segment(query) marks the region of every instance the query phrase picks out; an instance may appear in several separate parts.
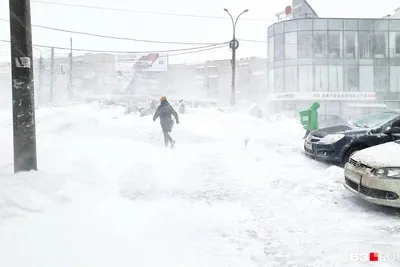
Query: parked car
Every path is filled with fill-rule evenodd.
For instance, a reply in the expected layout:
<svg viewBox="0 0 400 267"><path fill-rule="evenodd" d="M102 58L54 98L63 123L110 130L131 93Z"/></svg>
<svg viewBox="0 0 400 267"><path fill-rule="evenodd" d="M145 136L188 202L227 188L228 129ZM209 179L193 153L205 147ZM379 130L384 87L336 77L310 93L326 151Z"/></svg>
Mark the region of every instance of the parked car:
<svg viewBox="0 0 400 267"><path fill-rule="evenodd" d="M324 114L318 116L318 123L320 128L324 128L333 126L342 125L346 125L348 124L348 120L336 115L332 115Z"/></svg>
<svg viewBox="0 0 400 267"><path fill-rule="evenodd" d="M345 180L344 185L346 189L365 200L376 204L395 207L400 207L400 149L400 141L395 141L372 147L357 152L352 155L348 163L346 163L344 170ZM400 134L391 134L394 135L398 135L400 138Z"/></svg>
<svg viewBox="0 0 400 267"><path fill-rule="evenodd" d="M313 131L308 135L304 142L304 148L306 155L318 160L339 164L342 166L346 164L350 157L355 152L370 147L400 139L397 133L400 133L400 110L387 110L382 112L376 113L365 117L357 121L351 125L342 125L324 128Z"/></svg>

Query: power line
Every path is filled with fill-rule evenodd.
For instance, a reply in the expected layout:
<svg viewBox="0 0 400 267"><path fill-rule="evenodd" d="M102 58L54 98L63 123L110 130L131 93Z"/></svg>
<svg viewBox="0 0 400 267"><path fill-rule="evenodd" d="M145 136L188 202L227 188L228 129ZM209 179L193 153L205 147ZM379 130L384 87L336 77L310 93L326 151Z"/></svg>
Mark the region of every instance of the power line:
<svg viewBox="0 0 400 267"><path fill-rule="evenodd" d="M172 13L158 12L138 10L126 9L121 8L103 7L87 5L72 4L66 3L62 3L43 1L38 1L34 0L30 2L41 4L55 5L62 6L76 7L81 8L94 9L110 11L115 11L133 13L139 13L157 15L169 16L188 17L198 18L211 19L217 19L230 20L230 18L228 17L211 16L203 15L186 14L180 13ZM259 21L270 22L273 20L269 20L258 18L244 18L240 20L255 21Z"/></svg>
<svg viewBox="0 0 400 267"><path fill-rule="evenodd" d="M213 47L202 49L201 49L194 51L190 51L179 53L173 54L169 54L165 57L171 58L170 57L178 56L182 55L199 53L200 52L213 50L222 48L226 46L226 44L222 45L220 45ZM81 64L99 64L110 63L117 62L114 60L105 60L103 61L98 61L84 62L79 63ZM132 60L131 59L127 59L125 60L121 60L118 62L132 62Z"/></svg>
<svg viewBox="0 0 400 267"><path fill-rule="evenodd" d="M75 34L91 36L110 39L123 40L151 43L169 44L190 45L209 45L218 44L222 42L214 43L203 43L195 42L197 43L186 42L166 41L150 40L140 39L125 37L120 37L114 36L104 35L93 33L78 31L63 29L46 26L32 24L32 27L40 28L55 31L71 33ZM9 20L1 18L0 17L0 21L5 21L9 22Z"/></svg>
<svg viewBox="0 0 400 267"><path fill-rule="evenodd" d="M72 48L73 51L91 52L98 53L122 53L126 54L143 53L165 53L172 52L189 51L198 49L209 48L217 46L224 45L228 44L230 42L224 42L226 43L222 43L204 46L181 49L163 50L143 51L126 51L106 50L100 50L88 49ZM61 50L71 50L71 48L53 46L41 45L34 44L33 47L49 48L53 48ZM5 42L10 43L10 41L8 40L0 40L0 42Z"/></svg>

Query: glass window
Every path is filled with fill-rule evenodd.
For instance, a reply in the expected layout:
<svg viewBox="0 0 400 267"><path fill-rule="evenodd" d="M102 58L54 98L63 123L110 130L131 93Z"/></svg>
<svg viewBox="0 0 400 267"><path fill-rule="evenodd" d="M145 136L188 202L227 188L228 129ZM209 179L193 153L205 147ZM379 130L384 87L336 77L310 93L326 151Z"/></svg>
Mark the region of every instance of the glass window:
<svg viewBox="0 0 400 267"><path fill-rule="evenodd" d="M341 19L330 19L328 22L329 26L329 30L339 30L339 31L343 30L343 20Z"/></svg>
<svg viewBox="0 0 400 267"><path fill-rule="evenodd" d="M374 82L375 92L385 92L389 91L389 79L388 66L374 66Z"/></svg>
<svg viewBox="0 0 400 267"><path fill-rule="evenodd" d="M398 19L392 19L390 20L389 21L389 30L392 31L400 31L400 20Z"/></svg>
<svg viewBox="0 0 400 267"><path fill-rule="evenodd" d="M374 75L373 66L360 66L359 69L359 79L360 91L363 92L373 92L374 90Z"/></svg>
<svg viewBox="0 0 400 267"><path fill-rule="evenodd" d="M349 92L358 92L359 90L359 66L345 66L344 69L344 91Z"/></svg>
<svg viewBox="0 0 400 267"><path fill-rule="evenodd" d="M274 29L274 33L275 35L280 34L284 32L284 23L282 22L278 22L277 24L276 22Z"/></svg>
<svg viewBox="0 0 400 267"><path fill-rule="evenodd" d="M270 37L274 35L274 25L271 25L268 29L268 37Z"/></svg>
<svg viewBox="0 0 400 267"><path fill-rule="evenodd" d="M329 73L329 66L327 65L315 65L314 80L314 85L315 91L328 91L329 89L329 81L328 77Z"/></svg>
<svg viewBox="0 0 400 267"><path fill-rule="evenodd" d="M389 39L389 50L390 58L400 58L400 32L390 32Z"/></svg>
<svg viewBox="0 0 400 267"><path fill-rule="evenodd" d="M298 57L301 58L313 58L313 35L312 31L299 31L298 34L298 42L297 46L298 50Z"/></svg>
<svg viewBox="0 0 400 267"><path fill-rule="evenodd" d="M384 19L380 20L375 20L374 23L374 30L377 31L388 31L389 29L388 19Z"/></svg>
<svg viewBox="0 0 400 267"><path fill-rule="evenodd" d="M275 35L275 44L277 45L274 45L274 61L281 60L285 59L284 58L285 51L284 38L284 34L277 34L279 35Z"/></svg>
<svg viewBox="0 0 400 267"><path fill-rule="evenodd" d="M390 66L390 92L400 92L400 66Z"/></svg>
<svg viewBox="0 0 400 267"><path fill-rule="evenodd" d="M299 91L302 92L308 92L313 91L314 86L313 85L313 66L311 65L309 66L299 66L298 69L298 83Z"/></svg>
<svg viewBox="0 0 400 267"><path fill-rule="evenodd" d="M361 19L359 21L359 30L362 31L373 31L374 27L374 25L373 20Z"/></svg>
<svg viewBox="0 0 400 267"><path fill-rule="evenodd" d="M306 30L312 30L312 20L308 19L304 20L298 20L298 29L299 31Z"/></svg>
<svg viewBox="0 0 400 267"><path fill-rule="evenodd" d="M344 31L344 57L347 58L358 58L358 36L357 32L353 31Z"/></svg>
<svg viewBox="0 0 400 267"><path fill-rule="evenodd" d="M337 92L338 91L343 91L343 66L331 65L329 65L329 91L333 91Z"/></svg>
<svg viewBox="0 0 400 267"><path fill-rule="evenodd" d="M285 34L285 58L288 59L297 58L297 32L291 32Z"/></svg>
<svg viewBox="0 0 400 267"><path fill-rule="evenodd" d="M342 32L340 31L329 31L328 34L328 51L329 57L334 58L339 58L343 57L343 52L342 54L343 48L342 50L343 45Z"/></svg>
<svg viewBox="0 0 400 267"><path fill-rule="evenodd" d="M328 40L327 32L325 31L314 31L314 39L313 37L314 45L314 57L319 57L319 58L328 56L327 55L327 38Z"/></svg>
<svg viewBox="0 0 400 267"><path fill-rule="evenodd" d="M274 82L274 92L277 93L283 93L284 91L284 68L275 68Z"/></svg>
<svg viewBox="0 0 400 267"><path fill-rule="evenodd" d="M361 119L356 121L354 124L355 126L367 128L373 128L382 126L399 116L398 115L397 113L385 112L380 112L370 115L369 115Z"/></svg>
<svg viewBox="0 0 400 267"><path fill-rule="evenodd" d="M273 93L275 92L274 83L274 69L270 69L272 70L269 70L268 83L268 89L269 93Z"/></svg>
<svg viewBox="0 0 400 267"><path fill-rule="evenodd" d="M270 37L268 40L268 56L269 62L273 62L274 60L274 37Z"/></svg>
<svg viewBox="0 0 400 267"><path fill-rule="evenodd" d="M285 32L290 32L297 31L297 20L289 20L285 22Z"/></svg>
<svg viewBox="0 0 400 267"><path fill-rule="evenodd" d="M386 32L375 32L374 34L372 50L374 59L375 58L387 58L388 56L388 33Z"/></svg>
<svg viewBox="0 0 400 267"><path fill-rule="evenodd" d="M372 32L368 32L362 31L364 32L359 32L359 46L360 58L371 58L372 56L373 37L374 37Z"/></svg>
<svg viewBox="0 0 400 267"><path fill-rule="evenodd" d="M313 22L313 29L316 30L321 30L326 31L328 28L328 21L324 19L314 19Z"/></svg>
<svg viewBox="0 0 400 267"><path fill-rule="evenodd" d="M344 30L357 31L358 29L358 20L344 20Z"/></svg>
<svg viewBox="0 0 400 267"><path fill-rule="evenodd" d="M295 66L291 66L289 67L285 67L285 92L297 92L297 67Z"/></svg>

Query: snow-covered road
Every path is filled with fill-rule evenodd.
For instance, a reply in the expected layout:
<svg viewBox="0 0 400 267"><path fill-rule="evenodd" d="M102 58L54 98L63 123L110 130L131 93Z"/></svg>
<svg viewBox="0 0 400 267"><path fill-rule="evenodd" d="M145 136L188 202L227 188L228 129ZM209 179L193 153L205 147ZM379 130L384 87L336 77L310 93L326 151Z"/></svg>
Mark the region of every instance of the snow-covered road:
<svg viewBox="0 0 400 267"><path fill-rule="evenodd" d="M346 267L369 266L371 263L351 262L350 253L397 252L396 263L379 262L379 266L400 266L399 212L367 204L355 198L342 187L342 169L315 162L302 155L301 142L303 131L295 122L287 120L270 122L240 114L225 114L212 110L198 110L182 116L180 124L174 127L173 136L177 141L177 149L164 149L159 124L152 121L150 117L121 116L122 110L114 107L101 108L93 104L38 110L37 117L39 172L12 175L12 131L10 113L0 111L0 252L0 266L17 267L84 267L93 266L190 267L255 266L276 267L297 266ZM243 142L246 138L250 140L246 149Z"/></svg>

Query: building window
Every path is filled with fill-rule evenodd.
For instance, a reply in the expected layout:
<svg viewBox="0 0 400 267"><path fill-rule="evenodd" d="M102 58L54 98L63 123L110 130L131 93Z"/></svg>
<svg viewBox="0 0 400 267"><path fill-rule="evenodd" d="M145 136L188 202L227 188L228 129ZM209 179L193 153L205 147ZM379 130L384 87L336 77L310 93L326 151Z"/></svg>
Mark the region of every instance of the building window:
<svg viewBox="0 0 400 267"><path fill-rule="evenodd" d="M274 85L274 69L270 69L272 70L269 70L268 81L268 92L270 93L274 93L275 90Z"/></svg>
<svg viewBox="0 0 400 267"><path fill-rule="evenodd" d="M313 58L313 32L311 31L299 31L298 34L298 43L297 41L298 57L301 58Z"/></svg>
<svg viewBox="0 0 400 267"><path fill-rule="evenodd" d="M313 21L313 29L316 30L321 30L326 31L328 28L328 20L324 19L316 19L314 20Z"/></svg>
<svg viewBox="0 0 400 267"><path fill-rule="evenodd" d="M374 34L372 50L374 58L387 58L388 42L387 40L388 38L387 32L375 32Z"/></svg>
<svg viewBox="0 0 400 267"><path fill-rule="evenodd" d="M314 45L314 57L322 58L326 57L327 53L327 32L325 31L314 31L314 39L313 37Z"/></svg>
<svg viewBox="0 0 400 267"><path fill-rule="evenodd" d="M400 92L400 66L391 66L390 69L390 92L392 92L396 93Z"/></svg>
<svg viewBox="0 0 400 267"><path fill-rule="evenodd" d="M297 67L295 66L291 66L289 67L285 67L285 92L297 92Z"/></svg>
<svg viewBox="0 0 400 267"><path fill-rule="evenodd" d="M390 57L393 58L400 58L400 32L390 32L389 38L389 49Z"/></svg>
<svg viewBox="0 0 400 267"><path fill-rule="evenodd" d="M306 92L313 91L314 88L313 83L313 66L299 66L298 69L298 83L299 91L302 92Z"/></svg>
<svg viewBox="0 0 400 267"><path fill-rule="evenodd" d="M339 91L343 91L343 66L331 65L329 67L329 91L333 91L335 92Z"/></svg>
<svg viewBox="0 0 400 267"><path fill-rule="evenodd" d="M329 66L325 65L315 65L314 84L315 91L328 91L329 89L329 76L328 78L329 72Z"/></svg>
<svg viewBox="0 0 400 267"><path fill-rule="evenodd" d="M268 40L268 56L269 62L273 62L274 60L274 37L270 37Z"/></svg>
<svg viewBox="0 0 400 267"><path fill-rule="evenodd" d="M274 82L274 92L276 93L280 93L284 92L284 78L285 80L284 73L284 68L275 68L274 75L275 73Z"/></svg>
<svg viewBox="0 0 400 267"><path fill-rule="evenodd" d="M285 57L286 59L290 59L297 58L297 32L291 32L285 34Z"/></svg>
<svg viewBox="0 0 400 267"><path fill-rule="evenodd" d="M371 32L361 31L363 32L359 32L359 44L360 54L360 58L372 58L373 37L374 37L372 32Z"/></svg>
<svg viewBox="0 0 400 267"><path fill-rule="evenodd" d="M342 36L342 32L338 31L329 31L328 36L328 51L329 57L334 58L339 58L343 57L342 50L343 45Z"/></svg>
<svg viewBox="0 0 400 267"><path fill-rule="evenodd" d="M351 31L357 31L358 29L358 20L352 19L354 20L344 20L344 30Z"/></svg>
<svg viewBox="0 0 400 267"><path fill-rule="evenodd" d="M308 19L301 19L299 20L298 21L298 30L301 31L306 31L310 30L310 32L313 28L313 25L312 20Z"/></svg>
<svg viewBox="0 0 400 267"><path fill-rule="evenodd" d="M347 58L358 58L358 43L357 32L351 31L345 31L344 34L344 57Z"/></svg>
<svg viewBox="0 0 400 267"><path fill-rule="evenodd" d="M275 54L274 59L275 61L279 60L283 60L284 59L285 49L284 34L277 34L279 35L275 35L275 40L274 53Z"/></svg>
<svg viewBox="0 0 400 267"><path fill-rule="evenodd" d="M344 69L344 91L349 92L355 92L359 91L359 66L345 66Z"/></svg>
<svg viewBox="0 0 400 267"><path fill-rule="evenodd" d="M375 92L385 92L389 91L389 79L388 66L374 66L374 80Z"/></svg>
<svg viewBox="0 0 400 267"><path fill-rule="evenodd" d="M363 92L373 92L374 90L374 75L373 66L360 66L359 69L359 81L360 91Z"/></svg>
<svg viewBox="0 0 400 267"><path fill-rule="evenodd" d="M289 20L284 23L285 25L285 32L290 32L297 31L298 25L297 20Z"/></svg>
<svg viewBox="0 0 400 267"><path fill-rule="evenodd" d="M335 30L342 31L343 29L343 20L341 19L331 19L328 21L329 25L329 30Z"/></svg>
<svg viewBox="0 0 400 267"><path fill-rule="evenodd" d="M394 20L389 20L389 31L400 31L400 20L398 19L392 19Z"/></svg>
<svg viewBox="0 0 400 267"><path fill-rule="evenodd" d="M359 21L359 30L362 31L373 31L374 27L374 22L373 20L361 19Z"/></svg>

